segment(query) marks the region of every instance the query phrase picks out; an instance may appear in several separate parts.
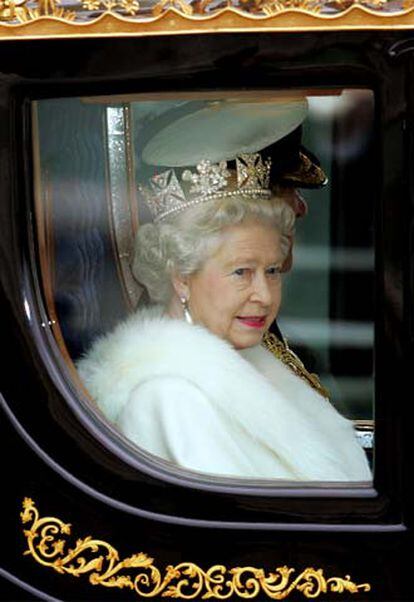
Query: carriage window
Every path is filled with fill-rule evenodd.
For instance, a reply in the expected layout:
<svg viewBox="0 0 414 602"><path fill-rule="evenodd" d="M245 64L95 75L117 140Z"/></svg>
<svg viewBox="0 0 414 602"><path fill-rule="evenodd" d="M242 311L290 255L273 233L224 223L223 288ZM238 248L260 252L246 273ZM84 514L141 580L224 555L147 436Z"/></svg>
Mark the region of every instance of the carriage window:
<svg viewBox="0 0 414 602"><path fill-rule="evenodd" d="M196 474L277 482L354 484L370 482L373 468L373 408L374 288L373 201L375 194L374 94L369 89L324 89L234 93L146 95L48 99L32 103L36 211L43 289L52 328L65 359L76 366L80 380L102 420L102 430L109 423L135 450Z"/></svg>

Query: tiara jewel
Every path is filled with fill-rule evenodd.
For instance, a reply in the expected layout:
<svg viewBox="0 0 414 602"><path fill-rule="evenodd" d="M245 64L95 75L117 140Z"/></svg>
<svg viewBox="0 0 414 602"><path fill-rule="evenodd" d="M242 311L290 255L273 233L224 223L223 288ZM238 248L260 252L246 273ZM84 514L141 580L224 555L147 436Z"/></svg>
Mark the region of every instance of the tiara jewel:
<svg viewBox="0 0 414 602"><path fill-rule="evenodd" d="M185 208L187 201L183 190L173 169L170 169L162 173L154 176L149 181L151 190L140 188L144 195L149 208L154 217L164 214L167 208L174 206L178 209L180 207Z"/></svg>
<svg viewBox="0 0 414 602"><path fill-rule="evenodd" d="M240 195L261 198L270 198L271 192L269 188L271 163L270 159L263 161L259 153L243 154L236 158L236 182L234 182L226 161L213 163L209 160L202 160L197 164L195 173L187 168L180 176L185 186L181 185L174 170L170 169L154 176L149 180L150 188L140 186L140 190L143 194L155 221L159 221L168 216L206 201Z"/></svg>
<svg viewBox="0 0 414 602"><path fill-rule="evenodd" d="M193 184L189 192L198 195L205 196L217 193L226 186L230 173L227 167L227 161L222 161L217 164L212 164L210 160L202 160L196 167L197 173L193 173L189 170L185 170L182 175L182 180L190 182Z"/></svg>
<svg viewBox="0 0 414 602"><path fill-rule="evenodd" d="M264 163L261 156L258 152L253 154L243 154L236 158L237 180L238 187L269 189L271 161L269 157Z"/></svg>

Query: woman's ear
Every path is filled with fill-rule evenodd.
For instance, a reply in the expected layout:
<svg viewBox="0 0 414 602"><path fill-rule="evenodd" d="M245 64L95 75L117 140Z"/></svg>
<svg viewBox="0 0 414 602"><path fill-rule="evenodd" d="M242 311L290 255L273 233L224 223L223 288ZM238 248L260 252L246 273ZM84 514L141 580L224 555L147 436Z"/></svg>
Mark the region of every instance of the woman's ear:
<svg viewBox="0 0 414 602"><path fill-rule="evenodd" d="M185 298L188 302L190 294L188 280L189 280L188 276L184 276L177 273L173 273L172 278L172 284L175 292L180 299Z"/></svg>

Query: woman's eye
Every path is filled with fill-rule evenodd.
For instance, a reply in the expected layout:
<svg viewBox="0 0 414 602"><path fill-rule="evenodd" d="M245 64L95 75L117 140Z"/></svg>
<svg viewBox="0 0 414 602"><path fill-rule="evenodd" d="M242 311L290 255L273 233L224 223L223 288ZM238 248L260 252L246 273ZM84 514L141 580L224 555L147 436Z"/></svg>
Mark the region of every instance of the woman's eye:
<svg viewBox="0 0 414 602"><path fill-rule="evenodd" d="M233 274L239 276L243 276L247 275L248 269L249 268L236 268L238 269L234 270Z"/></svg>
<svg viewBox="0 0 414 602"><path fill-rule="evenodd" d="M269 276L273 277L278 276L281 272L281 268L276 266L271 266L273 267L269 267L266 271Z"/></svg>

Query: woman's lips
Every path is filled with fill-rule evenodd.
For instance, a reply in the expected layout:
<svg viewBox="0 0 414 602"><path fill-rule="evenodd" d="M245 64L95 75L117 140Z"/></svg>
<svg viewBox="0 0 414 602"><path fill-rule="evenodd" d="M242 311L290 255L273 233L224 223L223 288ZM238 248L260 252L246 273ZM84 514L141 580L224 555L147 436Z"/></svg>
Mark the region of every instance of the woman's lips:
<svg viewBox="0 0 414 602"><path fill-rule="evenodd" d="M266 316L238 316L237 319L244 325L249 327L254 328L260 329L264 327L266 320Z"/></svg>

